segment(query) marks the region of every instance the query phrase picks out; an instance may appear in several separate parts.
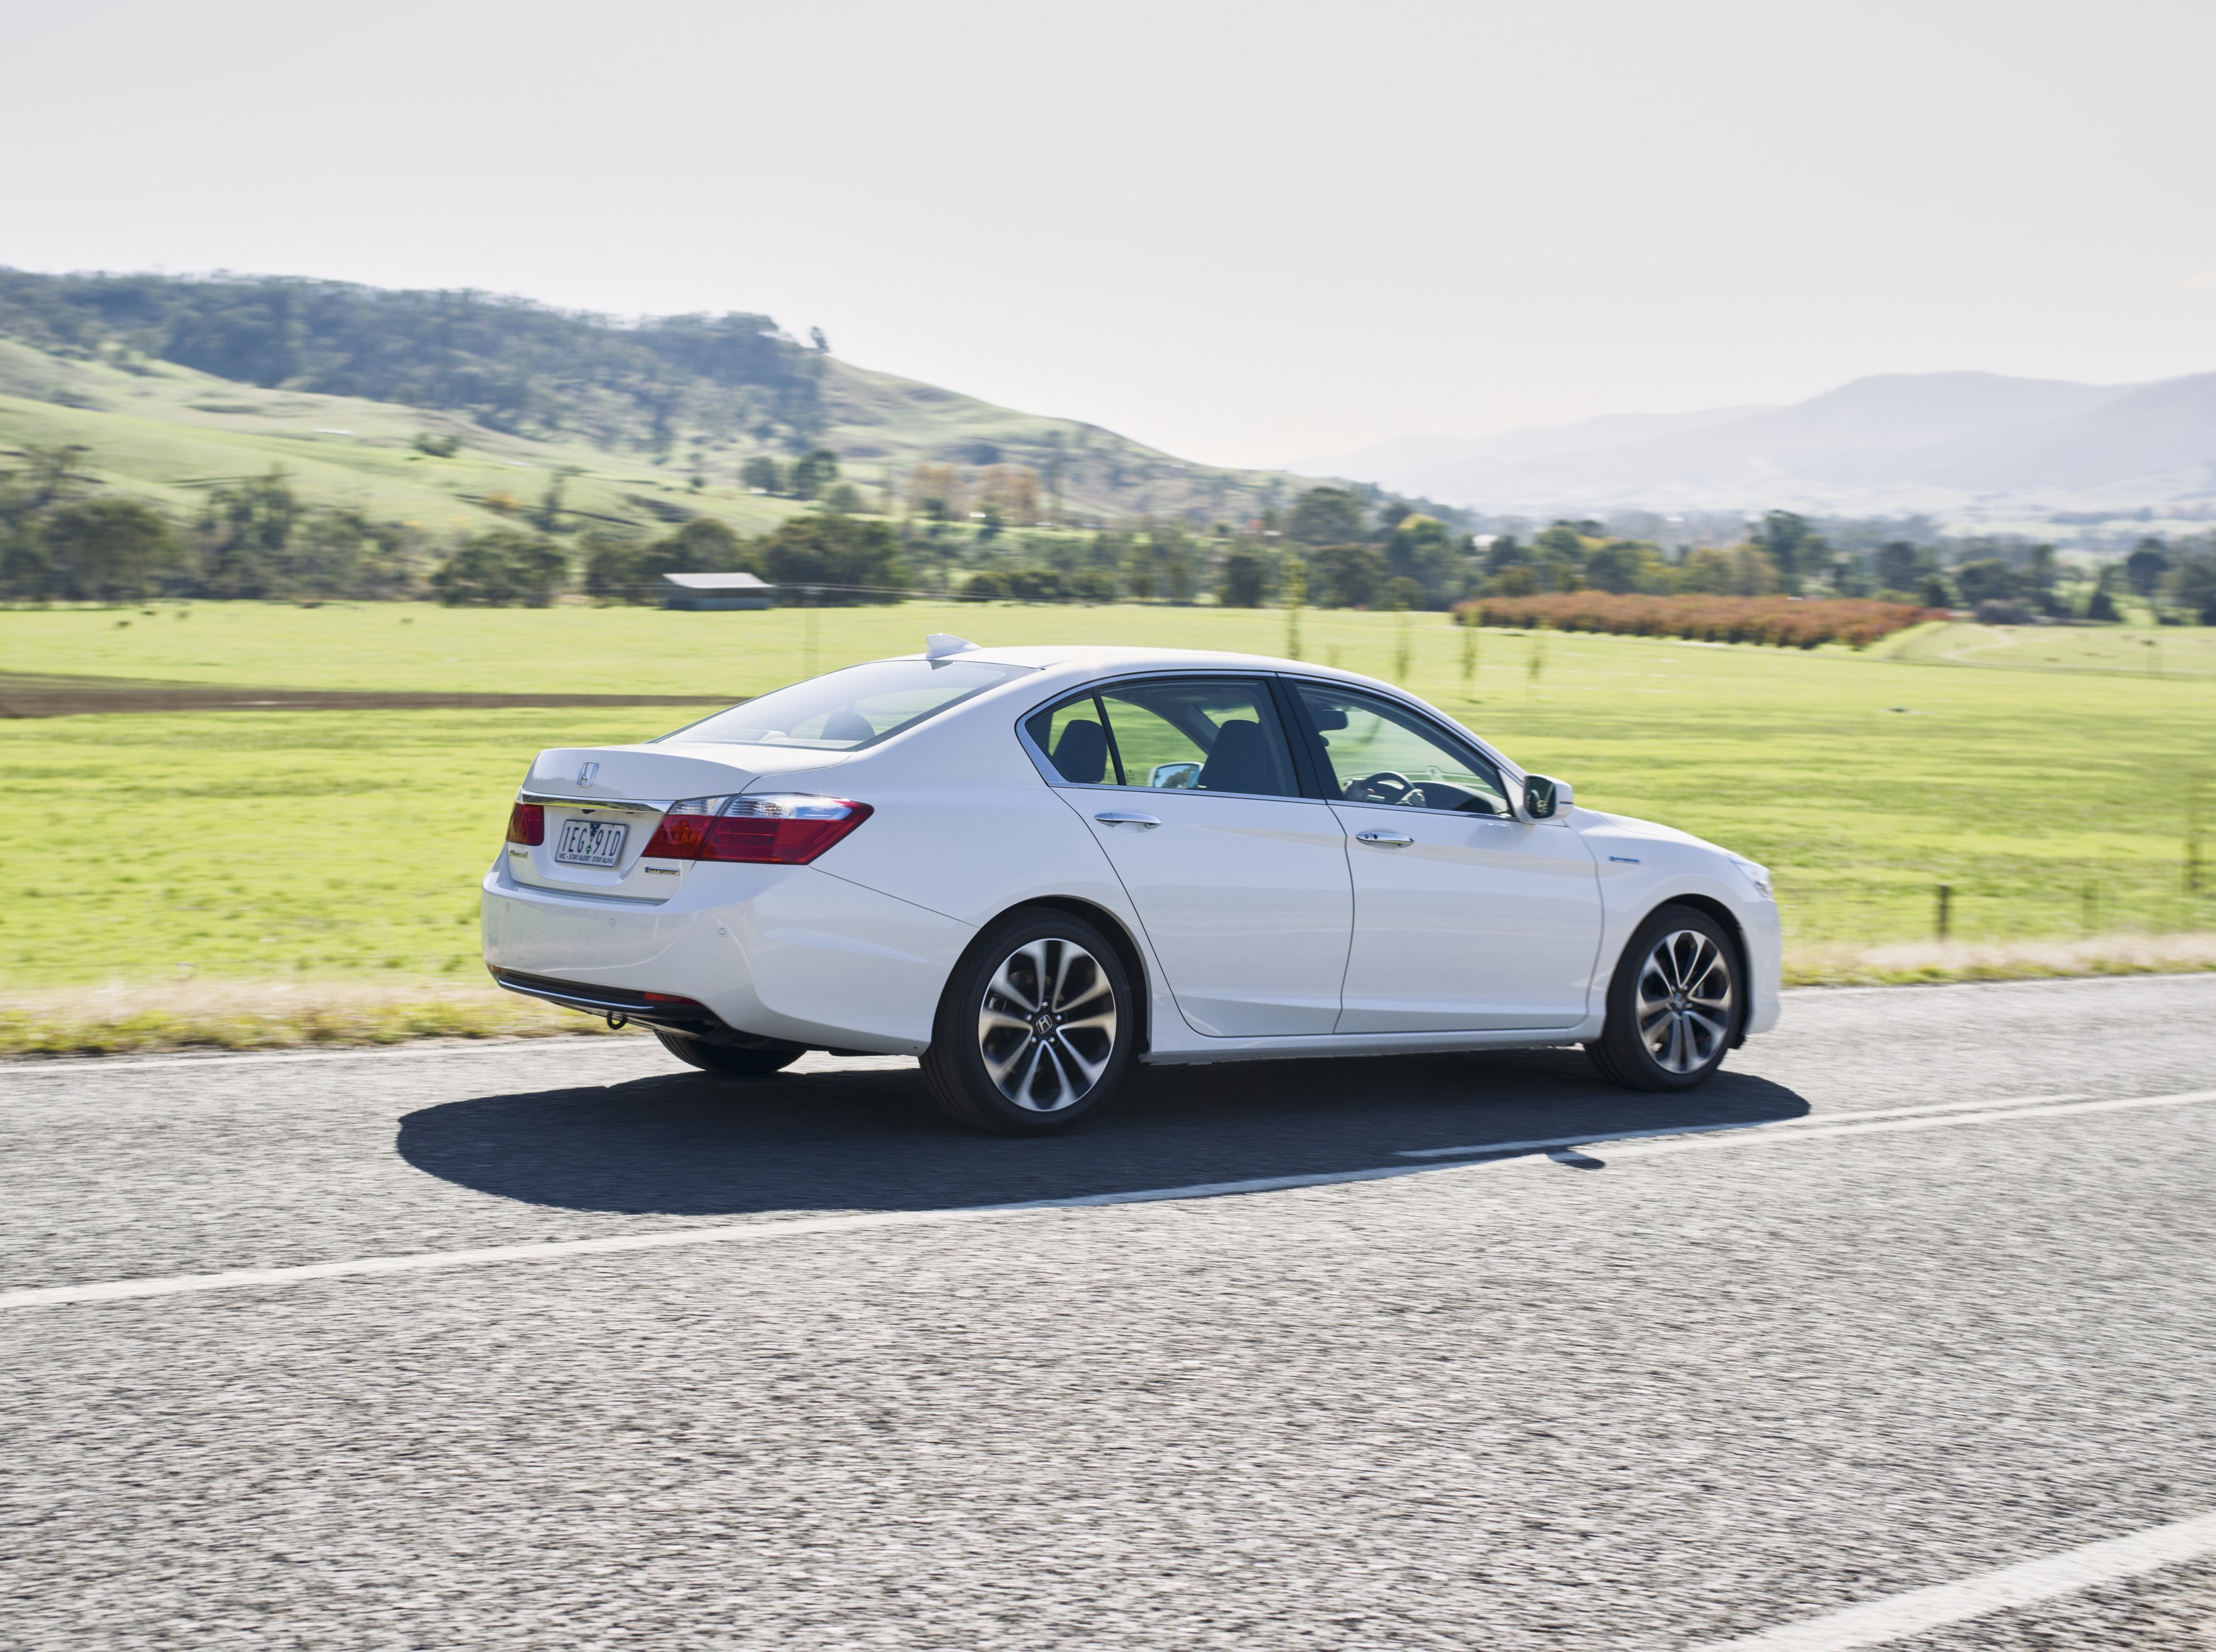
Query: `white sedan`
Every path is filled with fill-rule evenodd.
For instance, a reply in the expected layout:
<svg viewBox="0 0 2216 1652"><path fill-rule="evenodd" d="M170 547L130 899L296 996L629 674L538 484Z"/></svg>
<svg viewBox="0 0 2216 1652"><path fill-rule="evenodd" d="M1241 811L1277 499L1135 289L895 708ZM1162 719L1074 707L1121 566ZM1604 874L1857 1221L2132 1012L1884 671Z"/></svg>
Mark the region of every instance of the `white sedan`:
<svg viewBox="0 0 2216 1652"><path fill-rule="evenodd" d="M1286 659L1166 650L1076 646L987 649L935 635L923 654L861 664L773 691L646 744L546 750L532 765L483 892L484 958L504 988L648 1027L677 1057L713 1074L766 1076L809 1049L918 1055L936 1100L967 1125L1019 1135L1065 1129L1106 1100L1130 1064L1582 1044L1604 1076L1641 1090L1690 1089L1779 1014L1780 927L1764 868L1678 830L1574 806L1569 785L1528 773L1443 713L1386 683Z"/></svg>

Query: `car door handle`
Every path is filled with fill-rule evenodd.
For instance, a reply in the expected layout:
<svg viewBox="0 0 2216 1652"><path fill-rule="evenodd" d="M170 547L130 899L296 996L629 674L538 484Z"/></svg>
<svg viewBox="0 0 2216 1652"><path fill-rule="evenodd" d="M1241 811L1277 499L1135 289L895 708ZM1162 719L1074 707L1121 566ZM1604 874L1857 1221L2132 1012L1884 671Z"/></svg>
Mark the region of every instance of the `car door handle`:
<svg viewBox="0 0 2216 1652"><path fill-rule="evenodd" d="M1357 833L1358 841L1386 847L1400 848L1412 845L1415 840L1408 835L1376 829L1369 829Z"/></svg>
<svg viewBox="0 0 2216 1652"><path fill-rule="evenodd" d="M1129 825L1148 829L1162 823L1158 817L1130 811L1106 811L1096 814L1095 820L1111 825Z"/></svg>

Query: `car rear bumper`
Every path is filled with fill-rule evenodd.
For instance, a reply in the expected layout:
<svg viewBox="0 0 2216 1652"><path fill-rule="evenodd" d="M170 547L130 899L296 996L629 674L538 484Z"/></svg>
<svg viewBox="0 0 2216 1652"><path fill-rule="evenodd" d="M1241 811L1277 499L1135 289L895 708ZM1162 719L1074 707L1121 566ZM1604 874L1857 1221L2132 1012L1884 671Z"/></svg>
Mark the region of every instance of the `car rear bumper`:
<svg viewBox="0 0 2216 1652"><path fill-rule="evenodd" d="M673 1026L700 1022L698 1012L656 1007L649 993L695 1001L732 1032L778 1042L914 1055L926 1047L943 984L975 931L959 922L809 867L706 863L691 868L679 893L664 903L594 898L533 889L508 877L502 863L482 883L484 959L506 987L573 1008Z"/></svg>

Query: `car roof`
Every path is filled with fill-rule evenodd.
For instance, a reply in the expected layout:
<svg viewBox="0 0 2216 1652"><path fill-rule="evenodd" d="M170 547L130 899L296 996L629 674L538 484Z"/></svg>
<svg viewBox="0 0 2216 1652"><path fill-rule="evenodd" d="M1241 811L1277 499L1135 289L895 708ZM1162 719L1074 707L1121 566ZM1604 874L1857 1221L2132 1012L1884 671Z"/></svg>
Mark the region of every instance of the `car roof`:
<svg viewBox="0 0 2216 1652"><path fill-rule="evenodd" d="M1392 685L1342 669L1288 658L1239 652L1118 645L1064 644L975 649L957 656L963 659L1026 667L1060 677L1148 670L1235 669L1296 673L1392 690Z"/></svg>

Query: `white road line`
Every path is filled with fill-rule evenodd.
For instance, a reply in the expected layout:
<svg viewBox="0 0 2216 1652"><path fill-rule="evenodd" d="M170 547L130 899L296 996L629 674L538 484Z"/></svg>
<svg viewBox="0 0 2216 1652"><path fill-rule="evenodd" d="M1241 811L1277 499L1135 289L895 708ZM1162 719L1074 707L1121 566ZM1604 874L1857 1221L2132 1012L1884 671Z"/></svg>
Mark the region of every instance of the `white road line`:
<svg viewBox="0 0 2216 1652"><path fill-rule="evenodd" d="M1867 1124L1842 1123L1772 1134L1766 1131L1756 1140L1788 1143L1872 1134L1926 1130L1967 1124L2008 1123L2024 1119L2047 1119L2156 1106L2180 1106L2216 1100L2216 1088L2156 1096L2128 1098L2018 1108L2011 1111L1892 1119ZM1688 1140L1638 1144L1611 1154L1611 1159L1658 1156L1743 1144L1730 1141Z"/></svg>
<svg viewBox="0 0 2216 1652"><path fill-rule="evenodd" d="M1771 1131L1846 1119L1880 1119L1959 1112L2005 1109L2081 1099L2077 1092L2053 1094L1959 1101L1862 1112L1802 1115L1788 1119L1674 1125L1635 1131L1608 1131L1558 1137L1396 1151L1395 1156L1411 1158L1444 1158L1517 1153L1643 1138L1758 1129Z"/></svg>
<svg viewBox="0 0 2216 1652"><path fill-rule="evenodd" d="M1840 1652L1881 1644L2000 1610L2025 1606L2216 1553L2216 1513L2206 1514L1949 1583L1923 1588L1737 1639L1694 1649L1694 1652Z"/></svg>
<svg viewBox="0 0 2216 1652"><path fill-rule="evenodd" d="M1038 1214L1059 1210L1223 1197L1430 1174L1443 1169L1480 1167L1410 1165L1218 1182L1017 1203L910 1211L870 1212L671 1230L569 1241L532 1242L460 1251L413 1254L268 1268L0 1291L0 1309L171 1295L262 1285L284 1285L311 1279L405 1273L686 1246L738 1243L809 1235L945 1224Z"/></svg>
<svg viewBox="0 0 2216 1652"><path fill-rule="evenodd" d="M122 1279L0 1291L0 1310L184 1294L335 1278L381 1275L690 1246L754 1242L779 1238L882 1229L931 1226L1025 1217L1057 1211L1235 1196L1524 1164L1530 1160L1497 1157L1461 1162L1434 1162L939 1210L855 1213L519 1244L456 1251L421 1253L204 1274ZM2016 1111L1882 1119L1866 1124L1636 1144L1610 1155L1614 1159L1982 1123L2001 1123L2216 1100L2216 1089L2019 1109ZM1604 1146L1585 1137L1578 1144Z"/></svg>

